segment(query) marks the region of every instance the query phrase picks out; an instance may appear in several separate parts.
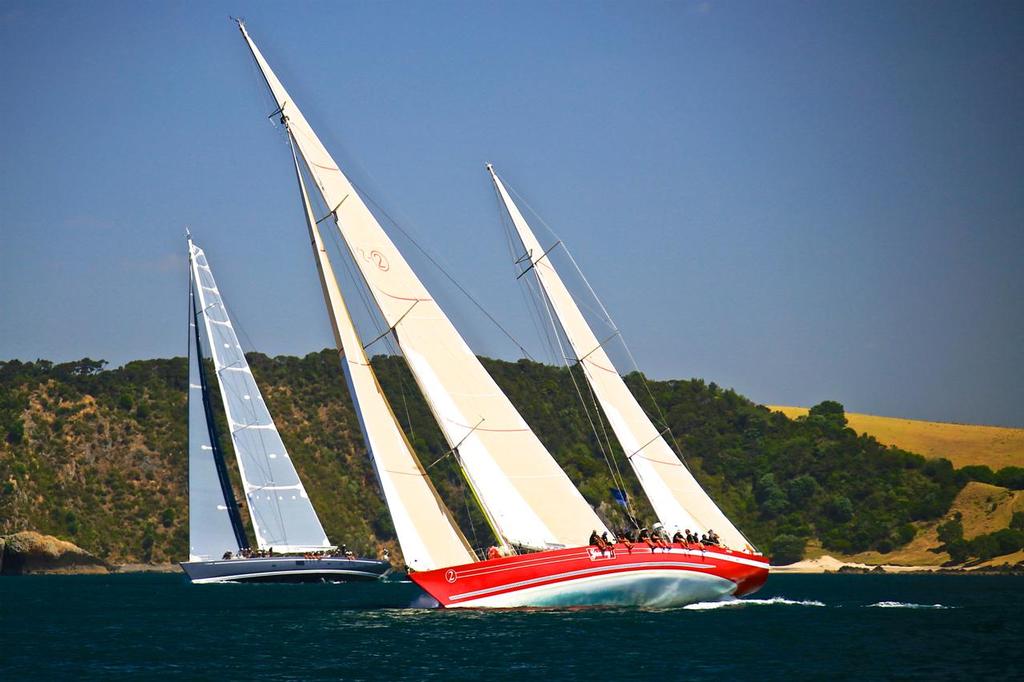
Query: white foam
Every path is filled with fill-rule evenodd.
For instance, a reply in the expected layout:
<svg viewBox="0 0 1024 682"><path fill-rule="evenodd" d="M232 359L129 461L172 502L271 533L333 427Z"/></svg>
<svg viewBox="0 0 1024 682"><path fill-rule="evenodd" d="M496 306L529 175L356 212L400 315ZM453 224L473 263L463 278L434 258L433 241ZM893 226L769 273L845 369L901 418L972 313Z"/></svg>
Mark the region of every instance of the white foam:
<svg viewBox="0 0 1024 682"><path fill-rule="evenodd" d="M682 607L685 609L692 610L709 610L730 607L756 605L762 606L783 605L801 606L824 607L825 603L814 600L792 600L781 597L776 597L765 599L739 599L734 597L717 601L709 602L700 602Z"/></svg>
<svg viewBox="0 0 1024 682"><path fill-rule="evenodd" d="M882 601L868 605L869 608L898 608L921 609L950 609L955 607L948 606L940 604L924 604L908 603L893 601Z"/></svg>

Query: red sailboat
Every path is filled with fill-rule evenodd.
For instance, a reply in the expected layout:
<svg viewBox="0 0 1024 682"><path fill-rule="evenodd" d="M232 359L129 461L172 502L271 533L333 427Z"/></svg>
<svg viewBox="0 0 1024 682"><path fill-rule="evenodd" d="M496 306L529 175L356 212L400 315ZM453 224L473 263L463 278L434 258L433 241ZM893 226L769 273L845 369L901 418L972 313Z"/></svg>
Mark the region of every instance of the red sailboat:
<svg viewBox="0 0 1024 682"><path fill-rule="evenodd" d="M412 579L444 607L554 607L604 605L672 606L753 592L767 580L768 564L704 491L664 437L668 429L656 427L620 377L603 345L598 339L550 261L560 242L543 249L491 166L487 167L523 252L515 261L537 286L540 299L566 348L563 354L581 372L659 519L659 530L646 542L580 547L586 538L609 530L488 373L344 175L240 23L241 31L277 104L277 113L287 132L321 284L353 403ZM401 352L498 544L479 562L414 453L379 386L344 303L319 232L322 222L333 222L387 328L382 336L391 336ZM719 545L667 541L683 531L713 536L716 528ZM327 212L319 219L314 213L304 178L309 177ZM612 478L624 489L617 467Z"/></svg>
<svg viewBox="0 0 1024 682"><path fill-rule="evenodd" d="M679 544L663 549L635 543L630 547L617 542L611 550L586 547L523 554L411 574L412 579L446 608L485 607L519 607L628 606L666 607L752 593L763 585L768 575L768 560L761 555L713 547Z"/></svg>

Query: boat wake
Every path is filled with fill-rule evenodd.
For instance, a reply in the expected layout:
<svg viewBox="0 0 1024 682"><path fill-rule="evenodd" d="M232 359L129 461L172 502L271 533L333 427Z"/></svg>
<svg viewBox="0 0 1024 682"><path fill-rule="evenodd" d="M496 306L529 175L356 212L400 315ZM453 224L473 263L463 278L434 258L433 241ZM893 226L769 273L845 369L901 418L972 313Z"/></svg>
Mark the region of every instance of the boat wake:
<svg viewBox="0 0 1024 682"><path fill-rule="evenodd" d="M896 608L919 609L948 609L957 608L940 604L921 604L892 601L882 601L868 605L867 608Z"/></svg>
<svg viewBox="0 0 1024 682"><path fill-rule="evenodd" d="M794 606L825 607L825 603L815 600L792 600L781 597L774 597L765 599L747 599L733 598L716 601L706 602L700 602L684 606L683 608L689 610L710 610L731 607L754 606L752 605L765 606L783 605Z"/></svg>

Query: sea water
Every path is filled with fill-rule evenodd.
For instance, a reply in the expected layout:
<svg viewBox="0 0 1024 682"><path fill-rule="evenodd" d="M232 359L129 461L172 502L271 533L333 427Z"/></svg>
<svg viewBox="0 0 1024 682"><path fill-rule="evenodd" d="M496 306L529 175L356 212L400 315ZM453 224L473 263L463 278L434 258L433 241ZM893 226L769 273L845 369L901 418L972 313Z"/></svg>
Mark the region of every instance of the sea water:
<svg viewBox="0 0 1024 682"><path fill-rule="evenodd" d="M191 585L181 574L0 577L0 679L116 679L120 678L425 680L518 679L748 679L975 678L1024 679L1024 578L1007 576L915 575L776 575L752 598L699 604L673 609L601 609L474 611L425 609L428 600L409 582L332 585Z"/></svg>

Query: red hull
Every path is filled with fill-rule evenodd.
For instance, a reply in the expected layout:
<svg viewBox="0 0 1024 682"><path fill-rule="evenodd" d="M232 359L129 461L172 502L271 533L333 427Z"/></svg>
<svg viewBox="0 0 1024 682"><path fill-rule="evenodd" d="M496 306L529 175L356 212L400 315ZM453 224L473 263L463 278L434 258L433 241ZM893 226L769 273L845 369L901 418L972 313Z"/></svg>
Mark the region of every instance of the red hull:
<svg viewBox="0 0 1024 682"><path fill-rule="evenodd" d="M591 546L539 552L410 574L411 579L445 607L490 607L551 606L556 607L598 605L675 606L733 595L750 594L762 586L768 577L768 559L764 556L717 548L675 545L668 549L651 549L641 542L628 551L623 544L616 544L613 552L602 552Z"/></svg>

